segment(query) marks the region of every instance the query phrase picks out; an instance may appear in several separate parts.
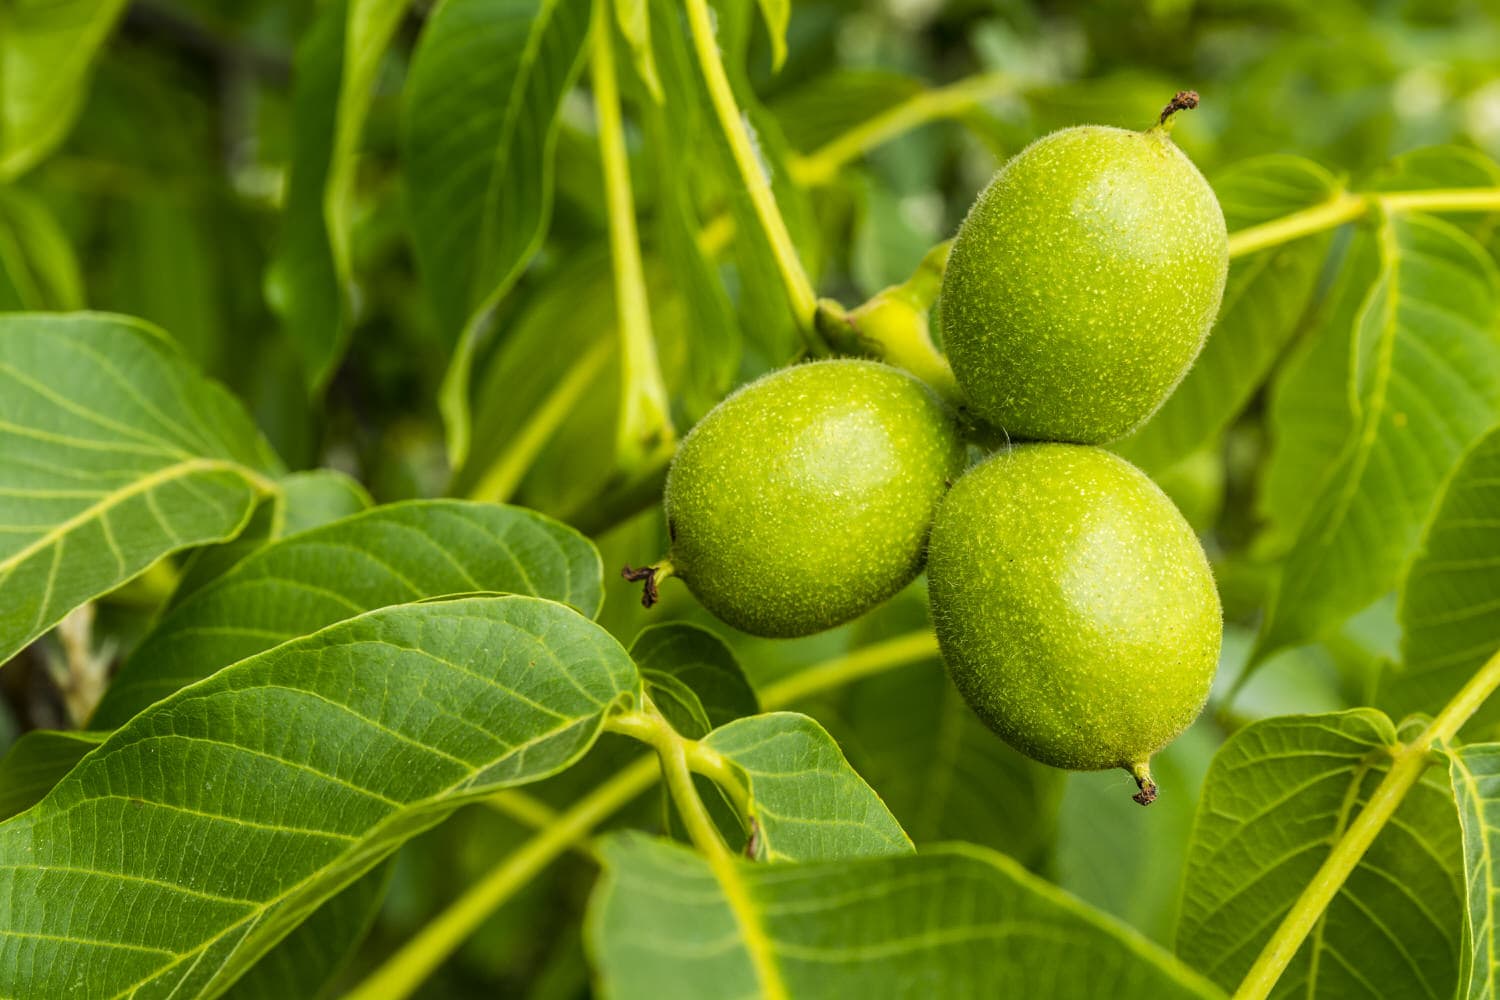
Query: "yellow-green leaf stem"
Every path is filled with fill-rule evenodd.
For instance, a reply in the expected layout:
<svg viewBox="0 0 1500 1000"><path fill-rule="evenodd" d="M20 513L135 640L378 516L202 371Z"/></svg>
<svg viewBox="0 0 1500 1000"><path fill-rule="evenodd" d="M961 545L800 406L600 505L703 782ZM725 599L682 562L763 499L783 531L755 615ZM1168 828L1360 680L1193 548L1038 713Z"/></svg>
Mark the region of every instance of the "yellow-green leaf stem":
<svg viewBox="0 0 1500 1000"><path fill-rule="evenodd" d="M831 184L844 167L878 147L922 126L938 120L960 117L986 101L1015 92L1017 88L1015 80L1007 74L993 73L966 78L949 85L920 92L836 136L812 153L792 156L786 165L791 177L801 187L812 189ZM711 256L723 250L734 234L734 220L724 211L705 224L699 234L699 241L704 253Z"/></svg>
<svg viewBox="0 0 1500 1000"><path fill-rule="evenodd" d="M1326 202L1266 223L1230 233L1229 252L1231 258L1242 256L1360 219L1376 208L1388 212L1421 211L1439 213L1500 212L1500 188L1477 188L1359 193L1341 192Z"/></svg>
<svg viewBox="0 0 1500 1000"><path fill-rule="evenodd" d="M596 0L592 41L591 78L593 83L608 217L620 350L621 393L616 455L623 469L632 470L673 439L667 391L659 367L652 331L625 142L613 48L614 40L608 0Z"/></svg>
<svg viewBox="0 0 1500 1000"><path fill-rule="evenodd" d="M925 90L838 135L812 153L794 158L788 166L793 178L804 187L816 187L831 183L844 166L873 149L907 132L937 120L960 117L986 101L1014 93L1017 89L1016 79L1007 73L989 73L966 78L944 87Z"/></svg>
<svg viewBox="0 0 1500 1000"><path fill-rule="evenodd" d="M697 59L704 76L711 101L742 181L773 252L799 328L811 332L816 306L816 294L798 255L785 222L776 203L769 177L753 146L741 111L736 102L716 40L713 19L706 0L686 0L689 24Z"/></svg>
<svg viewBox="0 0 1500 1000"><path fill-rule="evenodd" d="M715 827L694 785L692 774L702 766L695 767L691 758L713 753L698 742L681 737L648 701L646 711L616 716L609 724L610 729L633 736L653 746L658 753L662 774L692 841L707 860L734 915L755 972L760 996L769 1000L784 1000L788 995L779 970L770 953L770 945L734 860ZM718 769L727 774L727 767Z"/></svg>
<svg viewBox="0 0 1500 1000"><path fill-rule="evenodd" d="M951 241L944 241L930 249L908 281L882 290L861 306L847 310L831 298L819 300L816 320L819 330L835 350L841 353L871 355L913 373L955 406L963 404L963 396L949 363L933 342L927 315L938 295Z"/></svg>
<svg viewBox="0 0 1500 1000"><path fill-rule="evenodd" d="M1376 788L1364 810L1351 823L1271 937L1234 994L1233 1000L1264 1000L1360 860L1405 797L1433 762L1432 750L1448 742L1500 684L1500 652L1496 653L1415 739L1393 750L1391 768Z"/></svg>
<svg viewBox="0 0 1500 1000"><path fill-rule="evenodd" d="M543 450L578 406L612 354L608 339L599 339L571 365L564 376L552 386L541 405L532 410L518 432L509 441L500 456L465 494L470 499L504 503L510 500Z"/></svg>

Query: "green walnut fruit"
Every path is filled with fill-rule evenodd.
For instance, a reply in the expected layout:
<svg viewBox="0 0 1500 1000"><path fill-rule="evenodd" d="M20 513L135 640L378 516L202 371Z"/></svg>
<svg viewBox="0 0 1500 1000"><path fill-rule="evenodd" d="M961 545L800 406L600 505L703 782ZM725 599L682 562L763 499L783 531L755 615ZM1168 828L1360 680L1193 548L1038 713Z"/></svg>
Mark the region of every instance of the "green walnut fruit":
<svg viewBox="0 0 1500 1000"><path fill-rule="evenodd" d="M1107 127L1068 128L1040 138L1006 163L976 200L954 240L941 291L943 340L952 368L975 413L1015 438L1100 443L1120 438L1139 426L1163 403L1193 363L1217 314L1228 272L1227 233L1221 208L1205 179L1160 126L1142 133Z"/></svg>
<svg viewBox="0 0 1500 1000"><path fill-rule="evenodd" d="M735 627L761 636L788 637L810 634L848 621L896 593L921 572L928 533L942 495L964 467L967 453L951 413L926 385L899 369L869 361L839 360L805 364L777 371L732 394L701 420L683 441L667 477L664 504L671 541L667 572L682 579L709 611Z"/></svg>
<svg viewBox="0 0 1500 1000"><path fill-rule="evenodd" d="M1044 764L1077 771L1124 767L1137 778L1143 805L1155 797L1148 760L1186 728L1203 708L1215 672L1222 633L1221 609L1210 566L1195 535L1170 500L1141 470L1106 450L1070 444L1034 444L1000 452L959 479L942 504L931 534L928 573L932 615L942 652L955 684L982 720L1015 748Z"/></svg>

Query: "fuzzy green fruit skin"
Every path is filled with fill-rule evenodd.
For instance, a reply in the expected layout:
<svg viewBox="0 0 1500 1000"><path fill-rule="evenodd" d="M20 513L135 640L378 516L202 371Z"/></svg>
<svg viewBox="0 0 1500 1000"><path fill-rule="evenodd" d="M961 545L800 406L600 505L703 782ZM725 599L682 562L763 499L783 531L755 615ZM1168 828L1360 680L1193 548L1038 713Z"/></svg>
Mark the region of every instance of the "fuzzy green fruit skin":
<svg viewBox="0 0 1500 1000"><path fill-rule="evenodd" d="M945 498L931 535L928 574L933 620L950 676L981 719L1015 748L1043 763L1072 770L1096 770L1144 763L1188 726L1203 708L1217 664L1222 632L1221 607L1209 565L1198 540L1168 497L1135 466L1102 449L1068 444L1035 444L999 453L961 478Z"/></svg>
<svg viewBox="0 0 1500 1000"><path fill-rule="evenodd" d="M928 387L901 370L874 362L836 359L776 371L731 395L700 421L682 443L668 475L664 503L672 540L670 558L674 571L715 616L749 633L772 637L804 636L848 621L896 593L921 571L929 529L943 493L964 467L966 452L951 414Z"/></svg>
<svg viewBox="0 0 1500 1000"><path fill-rule="evenodd" d="M1101 444L1122 437L1143 423L1167 398L1195 360L1216 317L1227 277L1228 249L1224 216L1209 184L1163 131L1136 132L1086 125L1043 136L1010 160L978 197L956 236L941 290L944 345L957 378L976 413L1016 438Z"/></svg>

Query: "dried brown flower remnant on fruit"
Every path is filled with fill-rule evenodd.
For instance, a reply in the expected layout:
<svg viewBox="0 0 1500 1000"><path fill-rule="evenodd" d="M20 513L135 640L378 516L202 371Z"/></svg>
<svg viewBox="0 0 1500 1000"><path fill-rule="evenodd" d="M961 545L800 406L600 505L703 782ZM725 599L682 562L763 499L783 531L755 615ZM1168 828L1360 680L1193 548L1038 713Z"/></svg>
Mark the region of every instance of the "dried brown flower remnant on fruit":
<svg viewBox="0 0 1500 1000"><path fill-rule="evenodd" d="M1195 90L1178 91L1161 112L1158 124L1165 124L1172 115L1179 111L1197 109L1199 102L1199 95Z"/></svg>

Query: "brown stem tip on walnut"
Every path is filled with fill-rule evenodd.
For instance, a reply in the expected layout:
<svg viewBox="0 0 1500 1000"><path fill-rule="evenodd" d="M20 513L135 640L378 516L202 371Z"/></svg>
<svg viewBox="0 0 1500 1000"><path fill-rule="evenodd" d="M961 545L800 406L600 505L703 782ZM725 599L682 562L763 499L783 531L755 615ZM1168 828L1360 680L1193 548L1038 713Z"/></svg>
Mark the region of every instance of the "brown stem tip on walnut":
<svg viewBox="0 0 1500 1000"><path fill-rule="evenodd" d="M1186 90L1177 92L1164 108L1160 115L1158 125L1164 125L1176 112L1194 109L1198 107L1200 99L1196 91Z"/></svg>
<svg viewBox="0 0 1500 1000"><path fill-rule="evenodd" d="M1126 768L1136 781L1139 791L1132 797L1134 801L1143 806L1148 806L1156 800L1159 789L1151 777L1148 765L1144 763L1128 765Z"/></svg>
<svg viewBox="0 0 1500 1000"><path fill-rule="evenodd" d="M659 584L674 573L669 561L663 560L655 564L636 568L625 564L620 575L628 582L643 582L643 588L641 602L644 608L651 609L659 600Z"/></svg>

